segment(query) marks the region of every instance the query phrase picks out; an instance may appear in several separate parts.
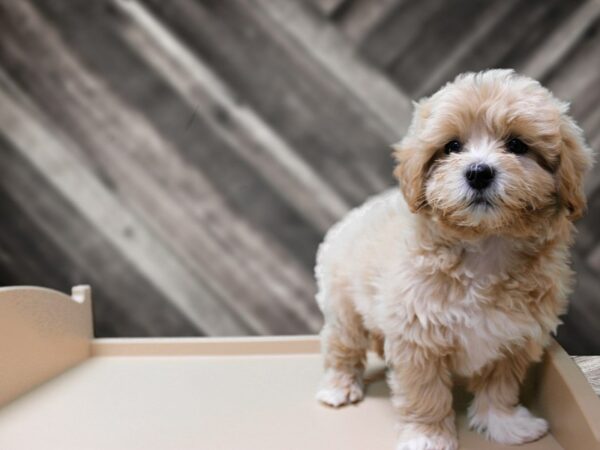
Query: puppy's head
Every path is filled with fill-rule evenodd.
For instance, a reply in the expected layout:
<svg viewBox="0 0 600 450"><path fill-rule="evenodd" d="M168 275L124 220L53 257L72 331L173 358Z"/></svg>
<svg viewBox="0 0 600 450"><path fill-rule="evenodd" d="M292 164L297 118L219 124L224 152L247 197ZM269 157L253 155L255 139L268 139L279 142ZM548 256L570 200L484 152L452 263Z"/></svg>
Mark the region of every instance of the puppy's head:
<svg viewBox="0 0 600 450"><path fill-rule="evenodd" d="M397 165L395 172L407 203L413 212L421 211L433 215L446 225L454 228L479 232L525 232L549 218L562 216L574 221L583 214L586 204L582 184L584 175L592 161L591 151L584 143L581 130L567 114L568 105L559 101L536 81L516 74L510 70L490 70L461 75L433 95L416 103L413 120L405 138L394 146Z"/></svg>

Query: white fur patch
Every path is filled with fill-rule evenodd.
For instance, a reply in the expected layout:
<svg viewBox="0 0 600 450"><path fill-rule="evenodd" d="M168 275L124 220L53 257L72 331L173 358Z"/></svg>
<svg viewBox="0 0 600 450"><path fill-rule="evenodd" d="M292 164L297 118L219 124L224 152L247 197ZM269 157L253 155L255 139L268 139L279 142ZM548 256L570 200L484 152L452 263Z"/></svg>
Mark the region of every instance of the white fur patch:
<svg viewBox="0 0 600 450"><path fill-rule="evenodd" d="M362 400L364 393L364 389L362 381L351 375L330 370L326 374L321 387L315 396L317 400L327 405L334 407L339 407Z"/></svg>
<svg viewBox="0 0 600 450"><path fill-rule="evenodd" d="M492 410L485 414L475 415L471 417L470 424L472 428L486 435L487 438L503 444L512 445L516 445L534 441L545 435L548 431L548 424L544 419L538 418L532 415L527 408L519 405L512 413L506 413L495 410Z"/></svg>
<svg viewBox="0 0 600 450"><path fill-rule="evenodd" d="M410 423L398 423L398 431L399 435L396 450L458 450L458 442L455 434L436 431L434 430L440 430L434 425L430 425ZM452 429L454 426L454 416L448 416L445 420L451 424ZM446 426L450 425L446 422Z"/></svg>
<svg viewBox="0 0 600 450"><path fill-rule="evenodd" d="M457 450L458 446L456 440L445 436L428 436L420 435L406 440L402 440L396 445L396 450Z"/></svg>

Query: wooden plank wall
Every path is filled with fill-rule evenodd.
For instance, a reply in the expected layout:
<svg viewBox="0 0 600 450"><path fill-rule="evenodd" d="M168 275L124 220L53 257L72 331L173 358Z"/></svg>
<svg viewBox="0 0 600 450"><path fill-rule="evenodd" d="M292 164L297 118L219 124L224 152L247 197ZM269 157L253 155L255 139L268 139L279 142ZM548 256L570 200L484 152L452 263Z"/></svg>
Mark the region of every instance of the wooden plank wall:
<svg viewBox="0 0 600 450"><path fill-rule="evenodd" d="M316 247L327 228L353 206L393 183L389 144L400 138L410 117L410 101L431 92L461 71L510 66L539 79L568 101L594 149L600 149L599 0L495 0L491 1L391 0L175 0L167 2L156 0L0 0L0 205L4 219L0 227L0 281L4 284L39 284L64 290L81 281L94 285L96 332L100 336L293 334L317 332L322 321L314 302L313 262ZM574 353L600 352L600 280L600 172L598 167L589 179L590 214L580 222L574 262L580 281L559 339Z"/></svg>

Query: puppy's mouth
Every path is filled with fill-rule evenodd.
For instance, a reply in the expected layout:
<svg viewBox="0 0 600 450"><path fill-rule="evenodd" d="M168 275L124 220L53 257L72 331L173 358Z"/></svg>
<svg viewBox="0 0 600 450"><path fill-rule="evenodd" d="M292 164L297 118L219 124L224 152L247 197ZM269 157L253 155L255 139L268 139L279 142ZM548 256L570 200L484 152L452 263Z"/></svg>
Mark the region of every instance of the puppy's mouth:
<svg viewBox="0 0 600 450"><path fill-rule="evenodd" d="M483 208L487 209L489 208L493 208L494 206L493 202L488 199L485 195L481 194L477 194L469 203L469 207L479 208Z"/></svg>

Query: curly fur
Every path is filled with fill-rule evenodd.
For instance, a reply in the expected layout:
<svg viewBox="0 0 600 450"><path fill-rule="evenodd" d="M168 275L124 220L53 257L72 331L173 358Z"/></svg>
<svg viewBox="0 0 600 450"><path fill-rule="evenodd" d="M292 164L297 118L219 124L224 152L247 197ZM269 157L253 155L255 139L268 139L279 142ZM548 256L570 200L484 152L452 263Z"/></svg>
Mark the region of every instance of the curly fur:
<svg viewBox="0 0 600 450"><path fill-rule="evenodd" d="M565 308L572 281L568 255L576 219L585 212L582 178L593 160L576 123L567 114L568 107L537 82L506 69L463 74L432 96L416 103L413 121L404 139L394 147L398 164L394 172L402 187L379 195L353 211L329 231L318 252L316 273L319 289L317 299L325 318L322 339L327 374L317 398L335 407L361 399L365 352L374 340L385 356L394 406L399 414L400 430L398 449L425 449L448 450L457 448L451 392L452 373L467 377L475 398L470 410L471 425L495 441L516 444L537 439L547 431L547 424L518 404L519 387L529 363L539 359ZM475 194L464 178L467 165L483 161L498 172L493 184L486 192L490 205L473 204ZM516 136L528 145L528 152L519 156L506 151L506 141ZM464 144L461 152L445 155L444 144L456 138Z"/></svg>

